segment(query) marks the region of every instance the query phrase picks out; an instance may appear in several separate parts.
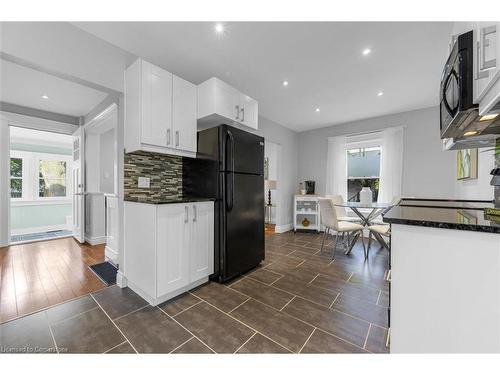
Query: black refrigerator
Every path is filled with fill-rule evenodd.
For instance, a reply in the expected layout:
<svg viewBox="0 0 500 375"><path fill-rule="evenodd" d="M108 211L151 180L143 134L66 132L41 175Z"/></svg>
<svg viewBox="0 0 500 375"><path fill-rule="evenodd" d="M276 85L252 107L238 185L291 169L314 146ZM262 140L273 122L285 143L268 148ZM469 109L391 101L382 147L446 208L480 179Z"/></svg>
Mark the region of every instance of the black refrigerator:
<svg viewBox="0 0 500 375"><path fill-rule="evenodd" d="M197 168L189 168L188 173L183 173L185 194L215 198L215 262L213 280L225 282L259 265L265 256L264 233L264 138L228 125L219 126L198 132L198 141L197 158L190 161Z"/></svg>

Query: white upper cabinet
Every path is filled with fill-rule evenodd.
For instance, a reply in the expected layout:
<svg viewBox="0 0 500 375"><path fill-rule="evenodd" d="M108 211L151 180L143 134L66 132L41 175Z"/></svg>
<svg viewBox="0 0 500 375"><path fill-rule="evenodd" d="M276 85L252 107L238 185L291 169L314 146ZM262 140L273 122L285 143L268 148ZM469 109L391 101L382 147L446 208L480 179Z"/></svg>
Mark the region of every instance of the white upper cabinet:
<svg viewBox="0 0 500 375"><path fill-rule="evenodd" d="M486 93L490 85L494 79L498 79L498 68L500 49L500 39L498 35L500 23L496 22L476 22L474 29L474 40L475 44L474 57L474 102L479 103Z"/></svg>
<svg viewBox="0 0 500 375"><path fill-rule="evenodd" d="M181 78L174 75L173 80L173 138L174 148L195 153L197 149L197 86Z"/></svg>
<svg viewBox="0 0 500 375"><path fill-rule="evenodd" d="M198 86L198 122L205 125L218 125L224 122L230 125L241 124L254 129L258 129L258 102L217 78L213 77Z"/></svg>
<svg viewBox="0 0 500 375"><path fill-rule="evenodd" d="M147 151L192 157L196 156L196 149L197 87L175 75L144 60L138 59L125 71L125 152Z"/></svg>

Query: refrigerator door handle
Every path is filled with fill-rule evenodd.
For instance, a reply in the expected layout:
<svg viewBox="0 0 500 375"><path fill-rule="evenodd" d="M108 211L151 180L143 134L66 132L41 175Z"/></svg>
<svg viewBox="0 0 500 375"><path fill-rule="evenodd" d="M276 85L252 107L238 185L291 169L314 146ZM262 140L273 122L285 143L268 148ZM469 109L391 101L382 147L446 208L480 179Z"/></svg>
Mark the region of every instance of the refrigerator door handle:
<svg viewBox="0 0 500 375"><path fill-rule="evenodd" d="M231 174L230 179L231 177L230 186L231 184L230 194L228 191L227 194L228 198L230 197L230 200L228 199L226 201L227 202L226 207L228 211L231 211L233 207L234 201L234 138L232 133L228 129L227 133L226 144L226 157L227 155L227 141L230 140L231 147L230 148L231 171L230 169L229 173ZM226 159L226 169L227 167L227 157ZM226 178L226 185L227 183L228 182Z"/></svg>

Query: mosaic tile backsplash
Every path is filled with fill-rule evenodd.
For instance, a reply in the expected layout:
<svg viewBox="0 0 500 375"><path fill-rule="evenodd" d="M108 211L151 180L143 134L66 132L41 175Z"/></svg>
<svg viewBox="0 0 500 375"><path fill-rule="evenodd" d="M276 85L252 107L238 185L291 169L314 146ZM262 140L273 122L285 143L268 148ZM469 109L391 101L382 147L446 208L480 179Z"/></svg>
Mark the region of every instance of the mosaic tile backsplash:
<svg viewBox="0 0 500 375"><path fill-rule="evenodd" d="M142 201L151 201L173 199L182 197L182 176L183 172L182 157L145 152L125 153L124 162L124 200L130 199ZM138 177L150 177L150 188L138 188Z"/></svg>

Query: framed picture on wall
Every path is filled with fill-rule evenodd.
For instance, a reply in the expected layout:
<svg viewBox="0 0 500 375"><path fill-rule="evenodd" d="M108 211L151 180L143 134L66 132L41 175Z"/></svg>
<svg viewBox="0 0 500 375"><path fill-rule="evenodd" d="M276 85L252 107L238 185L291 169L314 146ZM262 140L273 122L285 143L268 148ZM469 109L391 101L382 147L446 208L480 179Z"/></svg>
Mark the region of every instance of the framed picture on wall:
<svg viewBox="0 0 500 375"><path fill-rule="evenodd" d="M477 176L478 153L477 149L464 149L457 151L457 180L472 179L476 179Z"/></svg>

